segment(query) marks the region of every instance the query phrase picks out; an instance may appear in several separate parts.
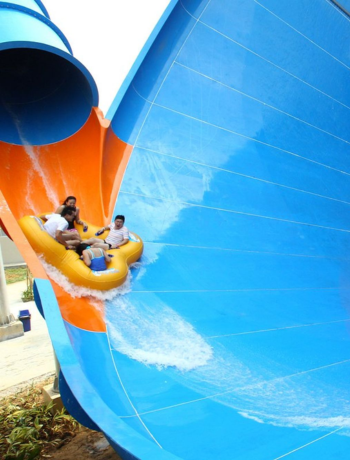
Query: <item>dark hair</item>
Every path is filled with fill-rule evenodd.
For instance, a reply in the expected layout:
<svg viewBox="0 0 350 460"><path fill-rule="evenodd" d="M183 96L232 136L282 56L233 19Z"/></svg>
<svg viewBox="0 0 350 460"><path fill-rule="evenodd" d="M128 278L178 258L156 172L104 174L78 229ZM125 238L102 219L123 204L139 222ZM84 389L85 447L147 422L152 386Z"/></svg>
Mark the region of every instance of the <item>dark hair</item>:
<svg viewBox="0 0 350 460"><path fill-rule="evenodd" d="M124 222L125 222L125 218L124 215L117 215L114 220L120 219L121 220Z"/></svg>
<svg viewBox="0 0 350 460"><path fill-rule="evenodd" d="M62 211L61 213L61 217L64 217L66 215L71 215L75 213L76 212L76 208L68 206L65 206Z"/></svg>
<svg viewBox="0 0 350 460"><path fill-rule="evenodd" d="M84 250L88 248L89 246L89 245L85 243L83 243L79 244L76 248L76 251L79 256L81 256Z"/></svg>
<svg viewBox="0 0 350 460"><path fill-rule="evenodd" d="M62 204L62 205L66 205L68 200L75 199L73 200L77 201L75 196L68 196L64 201Z"/></svg>

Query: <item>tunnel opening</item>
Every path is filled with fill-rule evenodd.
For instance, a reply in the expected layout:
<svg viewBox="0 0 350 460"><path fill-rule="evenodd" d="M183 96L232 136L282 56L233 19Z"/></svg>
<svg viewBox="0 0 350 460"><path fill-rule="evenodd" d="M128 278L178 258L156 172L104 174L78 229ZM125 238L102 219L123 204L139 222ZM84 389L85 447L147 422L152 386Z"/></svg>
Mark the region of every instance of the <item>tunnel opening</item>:
<svg viewBox="0 0 350 460"><path fill-rule="evenodd" d="M69 137L79 130L86 122L93 106L94 95L89 81L83 71L72 62L54 53L40 49L26 48L17 48L0 51L0 140L9 143L19 145L44 145L60 141Z"/></svg>

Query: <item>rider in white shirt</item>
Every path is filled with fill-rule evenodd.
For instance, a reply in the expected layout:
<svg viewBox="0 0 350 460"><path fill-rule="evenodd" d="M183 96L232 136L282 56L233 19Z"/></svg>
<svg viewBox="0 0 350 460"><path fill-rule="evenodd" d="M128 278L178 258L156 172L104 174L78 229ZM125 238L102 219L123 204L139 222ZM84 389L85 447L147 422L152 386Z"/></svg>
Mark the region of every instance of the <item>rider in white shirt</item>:
<svg viewBox="0 0 350 460"><path fill-rule="evenodd" d="M108 235L104 240L97 238L91 238L87 240L84 240L84 243L89 244L93 248L101 248L105 250L118 248L123 245L127 244L129 240L129 233L128 229L124 226L125 218L123 215L117 215L113 223L112 223L106 227L102 227L95 235L100 235L106 231L110 231Z"/></svg>
<svg viewBox="0 0 350 460"><path fill-rule="evenodd" d="M57 214L41 215L40 218L45 221L44 228L47 233L57 241L63 245L68 249L73 249L80 244L81 240L80 236L78 234L76 235L71 232L65 232L68 228L69 222L73 221L75 217L75 209L71 207L66 206L61 213L61 215Z"/></svg>

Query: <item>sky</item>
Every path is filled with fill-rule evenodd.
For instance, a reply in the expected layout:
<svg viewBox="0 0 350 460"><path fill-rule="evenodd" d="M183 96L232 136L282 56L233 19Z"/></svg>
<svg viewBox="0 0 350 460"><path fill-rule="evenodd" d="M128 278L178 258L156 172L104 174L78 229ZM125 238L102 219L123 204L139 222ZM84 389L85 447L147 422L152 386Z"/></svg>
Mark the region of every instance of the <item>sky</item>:
<svg viewBox="0 0 350 460"><path fill-rule="evenodd" d="M100 109L106 114L119 88L153 29L171 0L42 0L50 16L52 22L63 32L71 46L74 55L91 73L97 85L99 91Z"/></svg>

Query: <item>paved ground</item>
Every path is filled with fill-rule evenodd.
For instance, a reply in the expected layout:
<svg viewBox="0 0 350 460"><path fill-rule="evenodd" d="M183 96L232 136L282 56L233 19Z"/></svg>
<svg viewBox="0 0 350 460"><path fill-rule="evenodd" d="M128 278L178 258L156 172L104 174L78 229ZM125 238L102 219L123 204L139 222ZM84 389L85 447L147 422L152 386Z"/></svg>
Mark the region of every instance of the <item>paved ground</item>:
<svg viewBox="0 0 350 460"><path fill-rule="evenodd" d="M31 331L27 332L21 337L0 342L0 397L5 396L13 391L22 385L26 385L31 381L36 381L46 376L53 375L55 371L55 365L53 351L45 321L41 316L36 307L34 302L23 303L21 299L21 294L26 288L26 281L7 285L7 290L10 307L13 314L18 317L19 310L29 309L31 316Z"/></svg>

